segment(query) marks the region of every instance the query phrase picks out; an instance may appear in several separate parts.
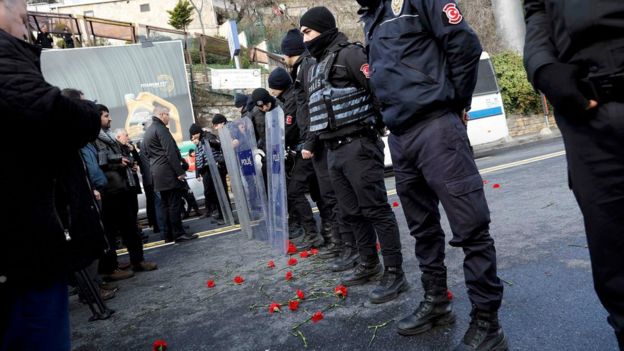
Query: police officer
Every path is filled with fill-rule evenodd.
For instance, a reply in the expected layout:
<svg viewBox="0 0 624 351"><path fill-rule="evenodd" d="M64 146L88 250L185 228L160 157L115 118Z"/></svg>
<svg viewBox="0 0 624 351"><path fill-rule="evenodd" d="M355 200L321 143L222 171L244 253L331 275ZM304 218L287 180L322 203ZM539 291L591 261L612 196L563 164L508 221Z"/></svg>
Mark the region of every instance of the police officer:
<svg viewBox="0 0 624 351"><path fill-rule="evenodd" d="M306 197L306 193L309 189L309 175L313 170L313 166L310 160L304 160L297 155L292 173L287 186L288 208L292 210L303 226L305 231L303 245L299 245L301 249L307 250L312 247L319 247L323 245L324 241L323 237L319 235L316 222L309 202ZM283 108L285 119L285 146L292 150L296 151L299 141L299 130L295 121L297 110L297 103L294 94L294 88L291 77L285 69L281 68L277 68L269 74L268 83L270 89L273 96L277 97L277 103Z"/></svg>
<svg viewBox="0 0 624 351"><path fill-rule="evenodd" d="M434 326L453 323L454 319L447 293L447 270L444 263L445 235L440 224L439 201L444 206L453 234L450 245L464 249L464 273L472 308L470 326L457 350L503 350L507 348L506 339L499 324L497 312L501 304L503 287L497 273L494 241L489 233L490 218L482 181L472 155L465 127L462 122L465 111L470 108L472 94L476 84L478 65L482 49L477 36L466 22L454 0L396 0L392 1L358 0L362 8L371 66L371 86L380 103L384 122L392 133L389 142L399 194L412 236L416 239L415 250L422 272L424 299L414 313L398 323L398 332L403 335L414 335L430 329Z"/></svg>
<svg viewBox="0 0 624 351"><path fill-rule="evenodd" d="M316 143L316 148L305 144L308 139L309 131L309 116L306 74L316 62L306 50L301 33L298 29L291 29L284 37L281 44L281 48L286 64L291 67L290 75L294 85L294 94L297 106L296 117L296 122L300 133L298 151L305 149L313 151L314 155L311 159L313 168L308 177L312 182L317 182L321 201L317 201L323 223L322 233L325 239L329 243L319 257L325 259L338 258L337 262L331 265L332 270L338 272L350 269L356 264L358 256L355 246L355 238L352 232L339 225L338 208L335 193L330 181L327 163L326 151L322 143ZM343 240L349 244L343 246Z"/></svg>
<svg viewBox="0 0 624 351"><path fill-rule="evenodd" d="M620 349L624 350L624 225L624 129L624 2L613 0L574 1L554 0L525 0L527 30L525 52L525 64L529 78L535 87L543 92L554 106L557 123L562 133L567 153L570 184L584 217L595 287L599 298L609 314L609 322L615 330Z"/></svg>
<svg viewBox="0 0 624 351"><path fill-rule="evenodd" d="M311 55L316 58L317 64L309 71L309 104L310 132L315 133L328 149L327 157L330 176L345 224L353 229L356 236L360 260L355 269L342 277L342 284L349 286L363 284L383 276L381 284L368 295L372 303L381 303L392 300L408 287L403 271L399 230L394 214L388 203L384 177L384 145L380 138L377 126L377 114L374 108L369 88L367 59L363 46L349 43L347 37L338 31L333 14L326 7L313 7L301 17L300 24L306 45ZM385 270L380 263L376 250L375 230L381 244Z"/></svg>

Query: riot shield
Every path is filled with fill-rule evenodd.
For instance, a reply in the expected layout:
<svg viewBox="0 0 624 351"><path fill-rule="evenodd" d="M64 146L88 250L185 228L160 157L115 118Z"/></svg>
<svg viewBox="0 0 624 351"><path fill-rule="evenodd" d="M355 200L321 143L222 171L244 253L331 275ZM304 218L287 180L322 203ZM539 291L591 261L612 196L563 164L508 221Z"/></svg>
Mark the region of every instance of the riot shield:
<svg viewBox="0 0 624 351"><path fill-rule="evenodd" d="M217 195L222 215L226 224L231 226L235 225L234 218L232 212L231 204L227 195L226 184L223 184L220 174L219 166L216 160L215 160L212 148L207 140L203 140L203 146L206 153L211 176Z"/></svg>
<svg viewBox="0 0 624 351"><path fill-rule="evenodd" d="M235 198L235 204L242 231L246 233L249 238L268 242L267 209L266 194L261 166L256 163L254 159L258 153L252 122L249 118L241 118L227 124L218 131L221 139L222 149L231 181L231 185Z"/></svg>
<svg viewBox="0 0 624 351"><path fill-rule="evenodd" d="M280 106L265 114L266 128L267 172L269 233L269 242L273 248L278 249L281 253L286 254L288 237L287 204L285 164L285 124L283 111Z"/></svg>

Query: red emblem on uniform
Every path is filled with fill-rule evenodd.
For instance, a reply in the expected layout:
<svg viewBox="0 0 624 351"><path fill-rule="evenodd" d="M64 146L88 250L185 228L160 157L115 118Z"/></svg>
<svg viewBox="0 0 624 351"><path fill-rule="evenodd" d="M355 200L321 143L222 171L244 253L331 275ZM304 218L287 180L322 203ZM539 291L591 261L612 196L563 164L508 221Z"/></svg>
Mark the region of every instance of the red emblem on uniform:
<svg viewBox="0 0 624 351"><path fill-rule="evenodd" d="M368 80L370 77L370 75L369 64L365 64L361 66L360 70L365 76Z"/></svg>
<svg viewBox="0 0 624 351"><path fill-rule="evenodd" d="M286 123L287 125L291 125L293 121L293 119L291 115L288 115L286 119Z"/></svg>
<svg viewBox="0 0 624 351"><path fill-rule="evenodd" d="M450 3L446 5L445 5L443 9L443 11L446 15L449 21L449 23L455 25L460 23L463 19L463 17L456 4L454 3Z"/></svg>

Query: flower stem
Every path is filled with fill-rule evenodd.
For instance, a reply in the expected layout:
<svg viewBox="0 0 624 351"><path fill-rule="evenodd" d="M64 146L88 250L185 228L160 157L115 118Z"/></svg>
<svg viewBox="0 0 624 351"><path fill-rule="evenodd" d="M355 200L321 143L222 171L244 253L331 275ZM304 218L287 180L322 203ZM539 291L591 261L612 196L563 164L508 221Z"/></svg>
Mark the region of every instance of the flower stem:
<svg viewBox="0 0 624 351"><path fill-rule="evenodd" d="M370 348L375 340L378 329L385 327L389 324L393 322L395 320L390 320L381 324L368 326L367 328L370 329L374 329L372 338L371 339L368 346Z"/></svg>

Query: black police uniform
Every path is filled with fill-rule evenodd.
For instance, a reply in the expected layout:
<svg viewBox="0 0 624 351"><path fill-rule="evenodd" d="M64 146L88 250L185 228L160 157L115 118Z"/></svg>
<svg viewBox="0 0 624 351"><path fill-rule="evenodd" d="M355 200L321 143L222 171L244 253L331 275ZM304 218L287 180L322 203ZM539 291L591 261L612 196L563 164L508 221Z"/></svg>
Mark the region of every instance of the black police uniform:
<svg viewBox="0 0 624 351"><path fill-rule="evenodd" d="M384 178L384 145L376 128L376 116L331 129L331 119L326 129L315 130L323 127L316 124L315 110L323 103L314 99L315 91L319 91L318 83L325 77L318 77L313 73L323 74L322 62L330 55L336 55L327 78L333 89L356 88L368 91L367 62L366 53L361 46L349 43L347 38L343 33L338 33L308 75L309 87L310 130L327 149L327 159L330 177L337 199L344 225L352 229L355 234L361 263L368 264L378 262L375 231L381 244L385 267L401 267L402 263L401 247L398 226L393 212L388 202ZM342 114L348 114L353 111L341 110L339 100L333 108L336 119Z"/></svg>
<svg viewBox="0 0 624 351"><path fill-rule="evenodd" d="M322 144L317 142L315 150L312 146L305 145L309 134L309 117L307 83L307 73L316 63L309 53L305 52L298 59L293 66L290 73L293 80L293 86L295 98L297 106L296 119L296 123L300 132L298 140L297 151L299 152L304 149L313 152L314 156L310 163L312 167L311 171L307 168L308 175L306 179L312 184L311 193L318 192L318 196L320 201L316 201L318 206L323 223L323 233L325 241L330 241L328 249L337 254L342 242L341 235L344 231L344 235L349 242L355 243L355 239L352 232L345 229L341 231L339 223L338 207L335 193L330 181L326 153ZM324 233L329 226L331 233Z"/></svg>
<svg viewBox="0 0 624 351"><path fill-rule="evenodd" d="M323 244L322 237L319 236L316 222L309 202L306 197L306 193L310 187L310 177L314 172L313 166L311 161L302 159L298 150L300 133L297 123L297 113L298 107L295 92L294 85L290 85L278 98L278 104L283 108L285 119L285 137L286 147L297 153L295 161L287 187L288 207L294 211L299 221L304 228L306 233L305 240L307 241L305 249L311 246L318 247Z"/></svg>
<svg viewBox="0 0 624 351"><path fill-rule="evenodd" d="M531 82L546 94L555 107L555 116L563 137L566 148L571 186L584 216L595 288L602 303L610 315L609 320L619 337L620 349L624 349L624 134L624 2L616 0L525 0L527 31L525 53L525 65ZM565 89L571 87L579 91L585 104L573 109L566 108L566 98L559 99L559 89ZM543 72L554 71L569 64L576 72L575 76L561 79ZM587 105L587 98L598 101L599 107L586 111L582 108Z"/></svg>
<svg viewBox="0 0 624 351"><path fill-rule="evenodd" d="M389 142L397 184L397 189L412 236L416 239L415 250L423 274L422 279L425 290L433 288L432 283L446 287L445 236L441 226L438 206L441 202L447 214L453 235L450 246L461 247L465 251L464 273L469 296L473 306L482 311L496 311L500 306L504 287L497 275L494 241L489 234L490 215L483 189L483 184L472 155L465 127L460 116L461 111L470 106L472 93L476 84L478 64L482 50L477 36L463 19L453 0L406 0L402 1L381 1L379 5L363 11L371 69L371 86L380 103L384 122L391 132Z"/></svg>

